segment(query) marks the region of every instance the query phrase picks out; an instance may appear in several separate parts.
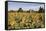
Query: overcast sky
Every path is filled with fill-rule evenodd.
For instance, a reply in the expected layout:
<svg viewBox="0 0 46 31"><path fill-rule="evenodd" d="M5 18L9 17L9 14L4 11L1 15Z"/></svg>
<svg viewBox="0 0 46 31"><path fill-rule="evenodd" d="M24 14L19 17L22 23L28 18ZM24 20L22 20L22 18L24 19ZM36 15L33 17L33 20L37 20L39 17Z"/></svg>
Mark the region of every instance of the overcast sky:
<svg viewBox="0 0 46 31"><path fill-rule="evenodd" d="M40 6L44 8L44 4L40 4L32 3L26 3L14 2L8 2L8 10L19 10L17 9L22 8L24 10L30 10L28 9L38 10Z"/></svg>

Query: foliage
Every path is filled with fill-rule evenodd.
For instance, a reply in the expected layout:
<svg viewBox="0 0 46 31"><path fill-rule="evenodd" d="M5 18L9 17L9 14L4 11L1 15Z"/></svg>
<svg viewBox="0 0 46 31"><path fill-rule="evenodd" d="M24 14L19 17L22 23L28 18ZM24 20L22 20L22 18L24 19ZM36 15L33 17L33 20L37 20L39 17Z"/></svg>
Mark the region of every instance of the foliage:
<svg viewBox="0 0 46 31"><path fill-rule="evenodd" d="M19 7L18 12L23 12L22 8L20 8Z"/></svg>
<svg viewBox="0 0 46 31"><path fill-rule="evenodd" d="M40 7L39 9L39 13L44 13L46 11L44 9Z"/></svg>
<svg viewBox="0 0 46 31"><path fill-rule="evenodd" d="M15 29L21 29L32 28L30 29L35 28L44 28L45 26L44 21L43 23L44 19L43 20L44 16L44 13L27 13L19 12L21 13L15 12L11 13L8 13L8 18L9 16L8 21L8 25L9 23L8 28L8 29L12 29L10 28Z"/></svg>

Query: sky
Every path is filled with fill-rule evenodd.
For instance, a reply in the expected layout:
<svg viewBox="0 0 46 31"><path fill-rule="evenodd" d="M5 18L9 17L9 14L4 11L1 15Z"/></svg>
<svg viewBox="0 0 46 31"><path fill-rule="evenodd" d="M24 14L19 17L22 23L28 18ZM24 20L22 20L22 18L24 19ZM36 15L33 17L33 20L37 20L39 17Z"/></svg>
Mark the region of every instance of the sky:
<svg viewBox="0 0 46 31"><path fill-rule="evenodd" d="M19 10L17 9L22 8L24 10L30 10L28 9L37 10L35 11L39 10L40 5L43 9L44 8L44 4L40 4L32 3L26 3L14 2L8 2L8 11L11 10Z"/></svg>

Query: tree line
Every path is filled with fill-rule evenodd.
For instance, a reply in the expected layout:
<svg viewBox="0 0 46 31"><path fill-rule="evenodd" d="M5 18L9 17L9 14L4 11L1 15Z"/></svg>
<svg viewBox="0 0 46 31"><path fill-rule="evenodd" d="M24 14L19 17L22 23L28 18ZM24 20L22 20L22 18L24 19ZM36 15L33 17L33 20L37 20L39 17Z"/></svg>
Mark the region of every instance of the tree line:
<svg viewBox="0 0 46 31"><path fill-rule="evenodd" d="M38 11L35 11L33 9L32 12L44 13L45 12L45 8L44 10L41 6ZM24 12L22 8L19 8L17 12ZM31 13L29 12L32 10L28 10L29 11L25 11L27 12ZM11 10L10 12L16 12L12 10Z"/></svg>

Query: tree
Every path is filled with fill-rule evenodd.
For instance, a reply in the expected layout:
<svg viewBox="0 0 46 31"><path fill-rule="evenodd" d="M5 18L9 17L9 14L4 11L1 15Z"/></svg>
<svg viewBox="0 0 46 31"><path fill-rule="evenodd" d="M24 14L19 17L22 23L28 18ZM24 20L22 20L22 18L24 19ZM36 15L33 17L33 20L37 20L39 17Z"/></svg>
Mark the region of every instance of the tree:
<svg viewBox="0 0 46 31"><path fill-rule="evenodd" d="M26 12L30 13L30 9L29 11Z"/></svg>
<svg viewBox="0 0 46 31"><path fill-rule="evenodd" d="M39 9L39 13L44 13L45 12L43 8L40 7Z"/></svg>
<svg viewBox="0 0 46 31"><path fill-rule="evenodd" d="M16 12L13 10L9 10L11 11L7 11L10 12Z"/></svg>
<svg viewBox="0 0 46 31"><path fill-rule="evenodd" d="M22 8L19 8L18 12L23 12Z"/></svg>

